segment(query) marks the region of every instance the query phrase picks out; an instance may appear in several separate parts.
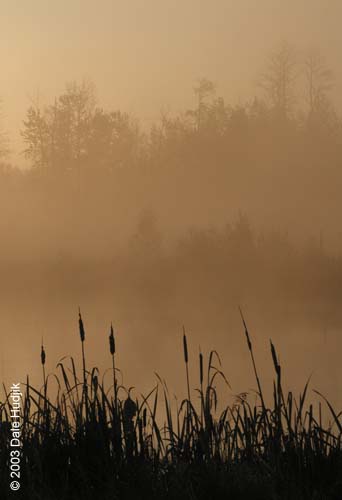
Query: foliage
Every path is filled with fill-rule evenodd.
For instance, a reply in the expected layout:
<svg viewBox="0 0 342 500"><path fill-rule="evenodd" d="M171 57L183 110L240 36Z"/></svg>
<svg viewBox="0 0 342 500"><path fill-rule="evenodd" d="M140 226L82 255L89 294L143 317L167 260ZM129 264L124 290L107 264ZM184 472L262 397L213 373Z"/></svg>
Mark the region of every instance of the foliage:
<svg viewBox="0 0 342 500"><path fill-rule="evenodd" d="M84 82L79 85L74 82L67 85L64 93L53 104L41 109L38 103L29 107L22 134L26 147L24 154L34 167L71 169L95 163L100 167L112 168L134 160L136 144L139 133L136 124L130 119L128 115L119 111L113 112L106 112L96 106L95 90L92 84Z"/></svg>

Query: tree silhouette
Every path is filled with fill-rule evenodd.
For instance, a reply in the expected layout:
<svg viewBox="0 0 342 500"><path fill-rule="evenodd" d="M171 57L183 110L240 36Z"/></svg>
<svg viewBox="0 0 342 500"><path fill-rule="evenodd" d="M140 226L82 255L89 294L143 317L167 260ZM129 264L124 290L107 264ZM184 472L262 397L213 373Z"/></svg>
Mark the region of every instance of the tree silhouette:
<svg viewBox="0 0 342 500"><path fill-rule="evenodd" d="M111 167L125 164L127 160L132 161L137 153L137 144L139 137L139 129L137 123L132 120L128 114L118 111L108 112L96 107L95 89L91 83L85 82L78 84L74 82L67 85L64 93L58 97L52 105L47 106L42 110L37 102L33 103L28 110L22 134L26 147L24 154L34 167L49 167L62 169L72 169L86 166Z"/></svg>
<svg viewBox="0 0 342 500"><path fill-rule="evenodd" d="M304 61L305 83L305 93L309 108L309 113L312 114L320 110L321 108L326 102L328 98L327 94L332 89L334 77L332 71L328 67L324 57L322 55L317 49L311 48L307 53Z"/></svg>
<svg viewBox="0 0 342 500"><path fill-rule="evenodd" d="M215 86L213 82L205 78L201 78L198 83L194 88L195 95L197 96L198 102L198 106L196 114L197 114L197 130L200 131L203 119L203 114L205 113L206 109L205 99L210 96L212 97L215 93Z"/></svg>
<svg viewBox="0 0 342 500"><path fill-rule="evenodd" d="M0 160L2 160L6 158L9 152L9 140L8 135L4 128L2 123L3 119L2 105L2 101L0 99Z"/></svg>
<svg viewBox="0 0 342 500"><path fill-rule="evenodd" d="M268 58L267 67L260 80L260 86L264 89L265 93L276 113L283 117L287 117L291 111L295 101L295 85L297 77L297 61L295 49L288 42L282 42L279 46L275 48Z"/></svg>
<svg viewBox="0 0 342 500"><path fill-rule="evenodd" d="M334 132L338 127L338 119L331 101L329 97L329 93L333 87L334 81L334 76L332 71L328 66L325 59L317 49L310 49L307 53L304 62L305 88L305 95L308 106L307 124L316 141L318 135L324 136L324 134Z"/></svg>

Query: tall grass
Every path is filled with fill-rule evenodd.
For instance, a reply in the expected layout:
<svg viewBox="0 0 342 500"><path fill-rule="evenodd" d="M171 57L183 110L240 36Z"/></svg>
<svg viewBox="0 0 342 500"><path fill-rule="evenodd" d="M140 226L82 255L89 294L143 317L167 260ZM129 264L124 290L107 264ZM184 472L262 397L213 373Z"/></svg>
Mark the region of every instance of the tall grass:
<svg viewBox="0 0 342 500"><path fill-rule="evenodd" d="M206 372L204 355L199 352L199 385L194 390L190 386L188 340L183 328L183 344L187 396L176 408L172 403L165 381L157 375L156 385L148 394L133 401L130 391L118 383L114 329L110 327L109 346L112 368L112 382L107 387L105 374L101 378L98 368L87 369L85 351L85 328L79 311L79 327L82 352L82 374L78 374L73 357L65 358L58 363L56 374L45 375L46 351L41 343L41 362L43 370L43 388L34 388L27 379L23 405L22 437L23 441L22 486L17 498L67 499L72 498L185 498L200 499L229 497L236 498L285 499L342 498L342 461L340 416L322 395L331 417L331 424L324 426L321 403L317 410L307 400L308 382L298 398L283 389L280 365L275 346L270 344L275 373L272 402L267 405L258 373L251 338L243 314L240 310L256 381L256 400L253 404L245 392L220 405L216 382L220 379L230 387L221 367L221 361L216 350L209 353ZM8 483L10 401L8 395L0 406L0 480L5 489ZM51 389L52 380L57 388L54 395Z"/></svg>

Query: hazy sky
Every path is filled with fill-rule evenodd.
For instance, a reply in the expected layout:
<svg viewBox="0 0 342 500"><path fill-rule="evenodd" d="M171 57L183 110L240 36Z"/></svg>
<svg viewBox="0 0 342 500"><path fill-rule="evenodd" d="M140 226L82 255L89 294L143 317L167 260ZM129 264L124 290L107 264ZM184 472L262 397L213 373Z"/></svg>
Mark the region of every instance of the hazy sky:
<svg viewBox="0 0 342 500"><path fill-rule="evenodd" d="M124 0L10 0L0 0L1 12L0 20L2 75L0 87L6 124L12 136L12 148L18 148L19 135L15 130L19 128L29 104L29 96L40 94L42 102L47 102L62 91L66 81L89 78L96 84L100 104L132 112L147 121L157 118L161 108L177 111L193 104L192 88L196 79L205 76L218 83L218 92L228 100L243 101L254 92L257 76L272 45L284 39L295 44L301 49L312 45L320 47L334 69L337 77L337 91L341 81L340 50L342 46L342 33L340 25L342 14L342 0Z"/></svg>

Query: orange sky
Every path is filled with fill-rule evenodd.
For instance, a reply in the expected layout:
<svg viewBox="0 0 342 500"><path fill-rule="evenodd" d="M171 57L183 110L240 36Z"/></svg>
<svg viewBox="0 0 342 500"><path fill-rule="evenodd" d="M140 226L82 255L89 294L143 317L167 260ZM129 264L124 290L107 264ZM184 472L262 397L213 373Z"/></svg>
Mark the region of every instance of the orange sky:
<svg viewBox="0 0 342 500"><path fill-rule="evenodd" d="M296 44L300 50L312 45L320 47L336 73L336 94L338 94L342 71L339 59L342 42L340 23L342 16L342 2L338 0L128 0L120 2L116 0L36 0L21 2L10 0L1 0L1 16L0 20L2 75L0 86L6 125L12 136L12 149L18 150L20 146L19 128L29 104L29 96L40 94L42 102L47 102L60 93L66 81L88 78L96 83L100 104L133 112L147 123L158 117L161 108L177 111L193 104L192 86L197 78L205 76L218 83L218 92L228 100L243 101L255 92L255 82L268 52L274 44L284 39ZM15 161L20 161L19 155L13 154Z"/></svg>

